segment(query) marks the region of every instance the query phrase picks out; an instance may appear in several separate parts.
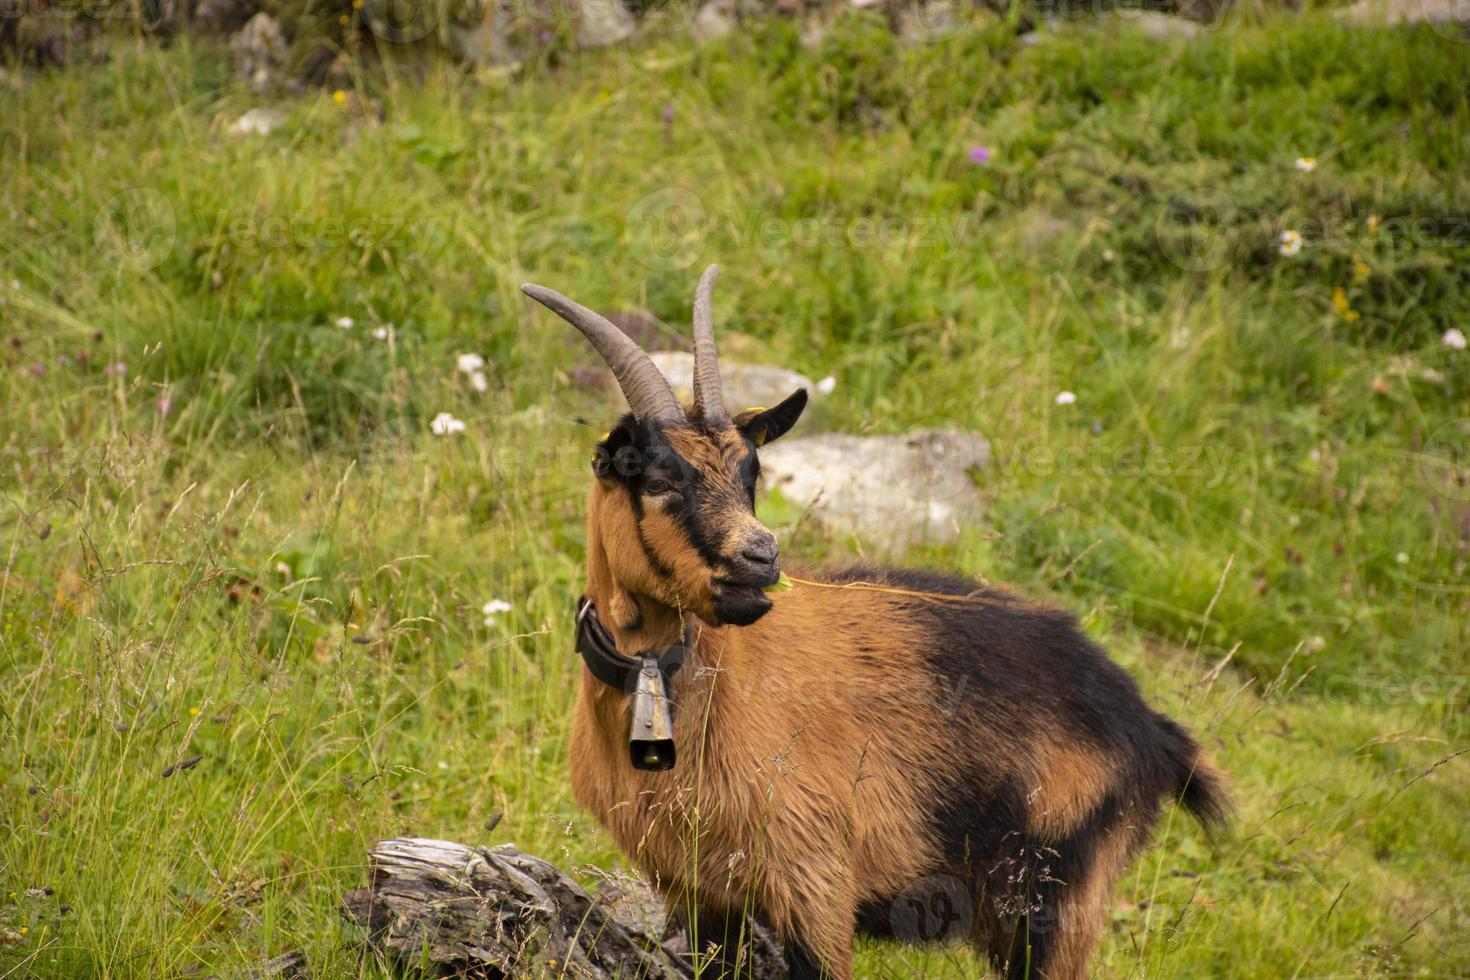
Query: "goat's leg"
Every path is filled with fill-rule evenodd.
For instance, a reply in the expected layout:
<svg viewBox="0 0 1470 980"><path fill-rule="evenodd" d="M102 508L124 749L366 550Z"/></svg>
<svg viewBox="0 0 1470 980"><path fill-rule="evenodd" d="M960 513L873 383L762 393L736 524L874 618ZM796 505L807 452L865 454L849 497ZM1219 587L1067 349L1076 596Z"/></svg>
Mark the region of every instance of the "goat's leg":
<svg viewBox="0 0 1470 980"><path fill-rule="evenodd" d="M794 908L784 928L778 924L777 929L786 951L787 964L792 980L849 980L852 976L852 948L854 936L856 911L853 903L829 894L809 896L806 902Z"/></svg>
<svg viewBox="0 0 1470 980"><path fill-rule="evenodd" d="M1060 851L1050 850L1052 860L1065 869L1066 880L1054 876L1039 880L1032 874L1022 879L1021 893L1010 896L982 916L978 947L1008 980L1084 980L1106 919L1114 887L1130 855L1136 835L1131 827L1118 826L1100 831ZM1007 908L1020 909L1019 913L1005 914Z"/></svg>
<svg viewBox="0 0 1470 980"><path fill-rule="evenodd" d="M1132 851L1136 833L1133 827L1116 826L1100 833L1075 880L1067 884L1058 894L1050 933L1038 950L1040 954L1033 975L1048 980L1084 980L1088 975L1088 965L1097 948L1111 903L1115 885L1122 874Z"/></svg>
<svg viewBox="0 0 1470 980"><path fill-rule="evenodd" d="M740 913L722 911L710 906L699 906L691 917L685 916L691 950L696 954L700 980L733 980L742 975L739 969L740 944L744 938L742 931L744 919Z"/></svg>
<svg viewBox="0 0 1470 980"><path fill-rule="evenodd" d="M793 941L785 945L785 959L789 980L821 980L823 975L821 965L817 957L810 949L799 942Z"/></svg>

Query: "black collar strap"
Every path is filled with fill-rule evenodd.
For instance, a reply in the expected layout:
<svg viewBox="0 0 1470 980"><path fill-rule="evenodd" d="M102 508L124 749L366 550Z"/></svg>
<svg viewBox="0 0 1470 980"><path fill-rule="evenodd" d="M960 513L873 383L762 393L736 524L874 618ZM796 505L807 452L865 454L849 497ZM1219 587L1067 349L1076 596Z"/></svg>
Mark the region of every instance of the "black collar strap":
<svg viewBox="0 0 1470 980"><path fill-rule="evenodd" d="M658 669L667 681L682 665L693 638L693 626L686 626L683 641L657 654L650 652L639 657L628 656L618 651L615 642L597 617L594 603L584 595L577 600L575 640L576 649L590 672L601 682L625 693L634 693L644 657L656 657Z"/></svg>

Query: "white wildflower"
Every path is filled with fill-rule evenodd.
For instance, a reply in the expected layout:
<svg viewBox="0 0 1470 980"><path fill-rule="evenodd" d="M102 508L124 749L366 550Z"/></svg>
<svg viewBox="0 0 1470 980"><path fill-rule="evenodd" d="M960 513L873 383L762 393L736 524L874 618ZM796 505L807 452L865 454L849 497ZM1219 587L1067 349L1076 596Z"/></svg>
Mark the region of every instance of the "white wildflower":
<svg viewBox="0 0 1470 980"><path fill-rule="evenodd" d="M472 388L477 392L484 393L488 390L489 386L487 377L484 372L476 371L469 375L469 380Z"/></svg>
<svg viewBox="0 0 1470 980"><path fill-rule="evenodd" d="M464 353L457 356L456 363L458 372L465 374L471 374L481 371L485 365L484 357L475 353Z"/></svg>
<svg viewBox="0 0 1470 980"><path fill-rule="evenodd" d="M817 382L815 386L816 390L819 394L826 395L830 394L835 388L837 381L834 375L828 375Z"/></svg>
<svg viewBox="0 0 1470 980"><path fill-rule="evenodd" d="M1304 646L1307 651L1311 653L1320 652L1326 648L1326 639L1320 635L1313 635L1304 640Z"/></svg>
<svg viewBox="0 0 1470 980"><path fill-rule="evenodd" d="M354 328L355 323L353 318L349 316L340 316L335 321L335 326L345 330Z"/></svg>
<svg viewBox="0 0 1470 980"><path fill-rule="evenodd" d="M1077 396L1073 391L1065 390L1057 393L1054 400L1056 405L1061 406L1066 406L1075 404L1077 400Z"/></svg>
<svg viewBox="0 0 1470 980"><path fill-rule="evenodd" d="M437 435L444 435L462 433L467 429L465 423L447 412L441 412L434 417L430 425L432 432Z"/></svg>
<svg viewBox="0 0 1470 980"><path fill-rule="evenodd" d="M1287 257L1292 257L1298 254L1303 246L1303 240L1300 232L1293 229L1288 229L1280 233L1278 250L1281 255Z"/></svg>
<svg viewBox="0 0 1470 980"><path fill-rule="evenodd" d="M1295 164L1296 169L1302 172L1310 173L1315 169L1317 162L1314 157L1306 156L1301 156L1296 159Z"/></svg>
<svg viewBox="0 0 1470 980"><path fill-rule="evenodd" d="M486 627L495 625L498 615L512 610L513 606L509 602L495 597L483 604L481 610L484 617L483 622Z"/></svg>
<svg viewBox="0 0 1470 980"><path fill-rule="evenodd" d="M1396 563L1403 565L1409 564L1410 556L1404 552L1400 552L1396 554L1395 559Z"/></svg>
<svg viewBox="0 0 1470 980"><path fill-rule="evenodd" d="M384 340L388 340L393 334L394 330L393 325L390 324L373 328L372 335L375 339Z"/></svg>
<svg viewBox="0 0 1470 980"><path fill-rule="evenodd" d="M1445 347L1456 350L1464 350L1467 346L1467 339L1465 334L1459 328L1448 328L1442 336L1442 343Z"/></svg>

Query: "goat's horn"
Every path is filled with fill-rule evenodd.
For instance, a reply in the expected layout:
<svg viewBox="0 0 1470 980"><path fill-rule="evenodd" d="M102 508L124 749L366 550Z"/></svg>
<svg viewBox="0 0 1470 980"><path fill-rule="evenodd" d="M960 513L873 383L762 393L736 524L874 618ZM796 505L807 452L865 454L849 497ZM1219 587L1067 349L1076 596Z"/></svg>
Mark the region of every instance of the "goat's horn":
<svg viewBox="0 0 1470 980"><path fill-rule="evenodd" d="M683 421L684 414L668 382L644 351L609 320L553 290L534 284L527 283L520 286L523 292L555 313L581 332L606 362L616 378L633 413L640 421Z"/></svg>
<svg viewBox="0 0 1470 980"><path fill-rule="evenodd" d="M721 424L728 420L729 416L724 404L716 347L713 334L712 291L719 274L719 266L712 264L703 273L697 287L693 310L694 359L693 382L694 408L710 423Z"/></svg>

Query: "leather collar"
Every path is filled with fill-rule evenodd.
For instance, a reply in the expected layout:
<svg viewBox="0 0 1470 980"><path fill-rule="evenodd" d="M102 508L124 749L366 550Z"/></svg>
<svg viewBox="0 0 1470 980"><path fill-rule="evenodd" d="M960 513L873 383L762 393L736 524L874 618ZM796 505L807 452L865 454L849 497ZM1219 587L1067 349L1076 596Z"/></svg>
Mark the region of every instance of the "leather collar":
<svg viewBox="0 0 1470 980"><path fill-rule="evenodd" d="M577 599L575 638L576 649L593 676L605 685L629 694L633 693L645 658L656 658L658 668L666 682L682 665L693 640L693 625L686 626L682 642L659 652L650 651L637 657L625 655L618 650L612 637L598 619L594 603L584 595Z"/></svg>

